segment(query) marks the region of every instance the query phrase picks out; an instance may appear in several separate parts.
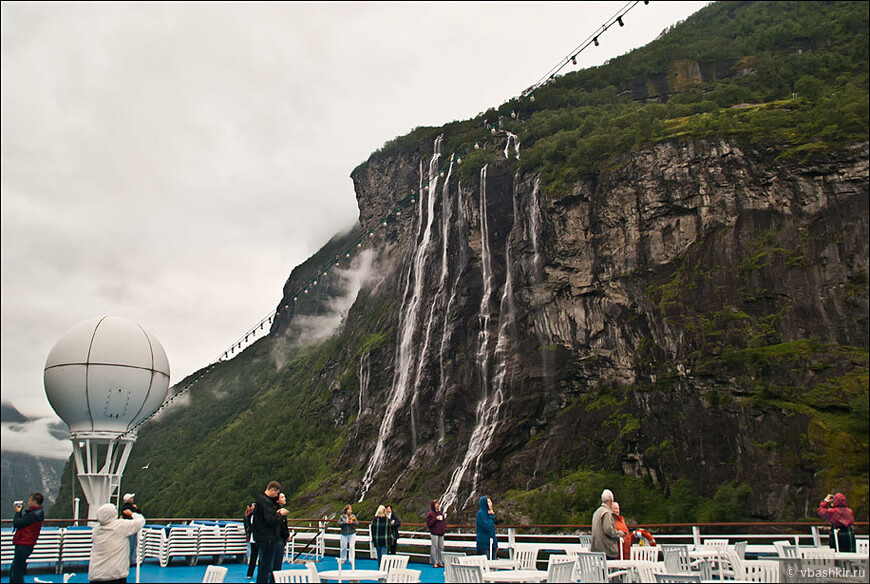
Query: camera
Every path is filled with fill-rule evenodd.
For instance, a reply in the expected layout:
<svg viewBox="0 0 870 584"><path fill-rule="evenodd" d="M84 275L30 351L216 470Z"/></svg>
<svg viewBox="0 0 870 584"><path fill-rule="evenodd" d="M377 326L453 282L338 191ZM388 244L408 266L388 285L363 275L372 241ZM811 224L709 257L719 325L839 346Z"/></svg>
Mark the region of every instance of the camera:
<svg viewBox="0 0 870 584"><path fill-rule="evenodd" d="M24 503L24 501L22 500L16 500L15 502L14 500L13 506L18 507L23 507Z"/></svg>

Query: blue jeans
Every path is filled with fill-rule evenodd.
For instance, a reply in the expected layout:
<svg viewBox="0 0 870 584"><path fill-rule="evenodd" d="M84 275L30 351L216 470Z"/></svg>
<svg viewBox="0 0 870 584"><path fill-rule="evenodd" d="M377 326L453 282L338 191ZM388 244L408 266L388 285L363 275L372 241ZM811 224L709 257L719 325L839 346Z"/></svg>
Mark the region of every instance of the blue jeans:
<svg viewBox="0 0 870 584"><path fill-rule="evenodd" d="M376 556L377 556L378 568L380 565L382 556L386 554L388 550L388 546L375 546Z"/></svg>
<svg viewBox="0 0 870 584"><path fill-rule="evenodd" d="M26 572L26 561L31 554L34 548L33 546L15 545L14 548L14 555L10 570L9 583L23 583Z"/></svg>
<svg viewBox="0 0 870 584"><path fill-rule="evenodd" d="M279 540L269 541L257 542L258 550L257 573L256 583L261 584L268 584L271 580L272 573L278 556L283 551L282 542Z"/></svg>

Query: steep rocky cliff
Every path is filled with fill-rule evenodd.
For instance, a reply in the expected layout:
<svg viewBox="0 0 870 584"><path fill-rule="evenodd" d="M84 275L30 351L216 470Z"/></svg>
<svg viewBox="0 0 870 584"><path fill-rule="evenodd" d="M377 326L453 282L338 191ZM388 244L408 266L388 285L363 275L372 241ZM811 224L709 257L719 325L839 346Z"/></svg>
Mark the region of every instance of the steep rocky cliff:
<svg viewBox="0 0 870 584"><path fill-rule="evenodd" d="M366 286L350 313L388 299L392 309L379 324L387 339L374 350L358 353L355 368L364 395L334 393L335 419L353 419L367 439L347 444L341 462L361 470L361 479L345 485L348 498L377 494L401 501L405 493L442 497L448 505L466 510L480 494L541 486L552 470L613 469L665 487L688 475L700 493L713 493L720 484L734 480L750 484L757 494L751 508L758 516L796 516L826 488L867 474L866 447L810 412L850 413L851 402L866 395L868 319L868 144L857 144L845 154L805 164L775 161L776 152L730 139L662 143L626 156L615 169L575 185L570 195L554 201L541 196L534 176L512 176L506 162L488 164L470 185L456 178L457 164L436 146L429 160L374 159L354 172L362 218L377 217L421 183L415 217L382 228L375 279ZM846 457L846 466L830 464L830 457Z"/></svg>
<svg viewBox="0 0 870 584"><path fill-rule="evenodd" d="M699 521L812 517L814 505L829 491L844 491L860 518L868 518L868 198L868 80L867 3L714 3L649 45L600 68L571 74L538 89L536 99L513 100L477 118L414 131L387 144L353 171L361 224L337 236L289 276L268 334L231 359L211 365L175 386L183 395L141 430L124 481L149 511L164 516L233 516L271 479L281 480L295 515L332 515L348 501L364 516L388 498L403 518L426 513L429 498L440 498L455 522L473 517L479 494L494 496L501 520L543 523L587 523L602 488L613 488L631 517L641 521Z"/></svg>

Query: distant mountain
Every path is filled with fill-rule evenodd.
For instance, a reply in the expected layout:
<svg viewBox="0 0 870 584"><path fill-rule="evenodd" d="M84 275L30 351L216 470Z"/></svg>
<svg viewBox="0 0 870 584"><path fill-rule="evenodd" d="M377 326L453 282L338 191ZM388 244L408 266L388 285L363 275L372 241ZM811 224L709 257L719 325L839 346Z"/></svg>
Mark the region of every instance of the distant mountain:
<svg viewBox="0 0 870 584"><path fill-rule="evenodd" d="M31 492L40 491L45 497L44 507L47 511L56 501L67 460L34 456L30 454L8 450L4 441L0 463L0 486L3 490L0 494L0 518L10 519L14 516L13 504L14 500L26 500ZM23 415L13 405L0 403L0 422L14 432L19 427L35 422L37 420ZM54 423L48 426L49 434L58 439L67 439L68 431L63 423ZM72 513L65 513L66 517Z"/></svg>

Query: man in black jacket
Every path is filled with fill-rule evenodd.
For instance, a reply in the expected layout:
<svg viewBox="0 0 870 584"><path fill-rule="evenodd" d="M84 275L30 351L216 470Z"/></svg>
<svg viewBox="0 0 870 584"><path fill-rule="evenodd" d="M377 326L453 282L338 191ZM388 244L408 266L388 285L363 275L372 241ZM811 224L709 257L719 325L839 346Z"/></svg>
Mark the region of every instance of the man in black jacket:
<svg viewBox="0 0 870 584"><path fill-rule="evenodd" d="M264 492L258 496L254 509L252 527L253 536L258 546L257 576L256 583L267 584L274 569L277 554L282 553L283 549L281 538L282 517L287 515L287 510L278 506L276 502L282 486L276 481L271 481Z"/></svg>
<svg viewBox="0 0 870 584"><path fill-rule="evenodd" d="M389 522L390 532L390 540L388 548L388 554L396 554L397 550L397 545L399 537L399 528L401 525L401 520L393 511L392 507L389 503L385 508L387 513L387 517Z"/></svg>

